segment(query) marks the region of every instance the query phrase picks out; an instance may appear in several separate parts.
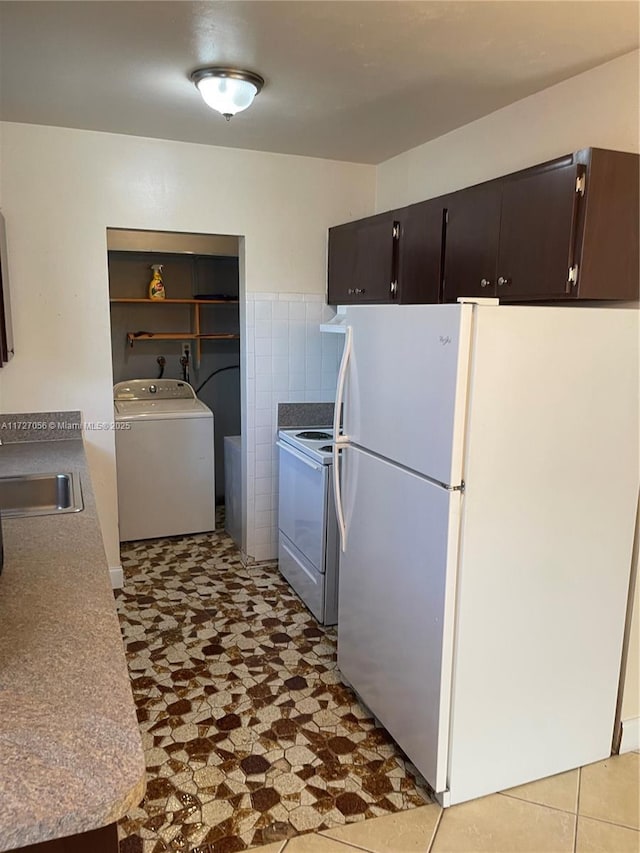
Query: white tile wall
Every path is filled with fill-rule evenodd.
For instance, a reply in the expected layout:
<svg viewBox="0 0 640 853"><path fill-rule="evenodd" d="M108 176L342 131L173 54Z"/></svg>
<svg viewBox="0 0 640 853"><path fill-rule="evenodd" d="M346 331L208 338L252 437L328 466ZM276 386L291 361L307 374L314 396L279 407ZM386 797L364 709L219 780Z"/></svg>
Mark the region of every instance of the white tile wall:
<svg viewBox="0 0 640 853"><path fill-rule="evenodd" d="M246 491L247 511L246 554L257 561L277 559L277 518L278 460L275 445L277 429L277 403L282 402L325 402L334 400L337 377L343 342L342 336L320 333L319 324L332 318L334 311L325 304L321 295L296 293L248 293L241 337L241 344L246 367L244 436L246 445L247 473Z"/></svg>

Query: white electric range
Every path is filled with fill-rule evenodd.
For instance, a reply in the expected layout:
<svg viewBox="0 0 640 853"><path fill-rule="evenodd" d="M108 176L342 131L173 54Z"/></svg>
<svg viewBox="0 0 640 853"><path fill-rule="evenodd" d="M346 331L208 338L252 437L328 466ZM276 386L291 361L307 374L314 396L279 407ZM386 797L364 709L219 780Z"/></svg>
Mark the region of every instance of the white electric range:
<svg viewBox="0 0 640 853"><path fill-rule="evenodd" d="M284 577L319 621L326 625L336 624L338 599L338 535L332 481L333 450L332 446L333 430L329 427L306 427L280 430L277 445L279 450L279 569Z"/></svg>
<svg viewBox="0 0 640 853"><path fill-rule="evenodd" d="M333 443L333 427L328 427L299 428L281 429L279 433L279 438L322 464L332 464Z"/></svg>

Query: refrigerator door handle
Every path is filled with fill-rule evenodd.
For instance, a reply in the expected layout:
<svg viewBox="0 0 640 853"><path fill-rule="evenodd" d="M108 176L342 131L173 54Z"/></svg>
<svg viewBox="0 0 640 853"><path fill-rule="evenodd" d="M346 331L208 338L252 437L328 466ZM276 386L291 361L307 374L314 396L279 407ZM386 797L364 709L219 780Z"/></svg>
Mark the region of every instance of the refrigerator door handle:
<svg viewBox="0 0 640 853"><path fill-rule="evenodd" d="M333 432L334 436L333 447L333 473L334 495L336 513L340 535L341 549L343 553L346 548L346 529L340 485L339 466L339 451L341 445L346 445L348 441L348 436L340 434L340 417L342 406L346 374L351 353L352 341L352 327L348 325L345 329L345 342L339 371L334 409Z"/></svg>

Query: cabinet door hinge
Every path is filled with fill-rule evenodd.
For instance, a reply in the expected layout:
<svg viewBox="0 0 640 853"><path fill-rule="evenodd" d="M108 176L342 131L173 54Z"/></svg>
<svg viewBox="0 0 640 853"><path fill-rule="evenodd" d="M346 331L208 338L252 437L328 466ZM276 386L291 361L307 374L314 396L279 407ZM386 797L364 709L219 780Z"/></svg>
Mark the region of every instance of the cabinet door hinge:
<svg viewBox="0 0 640 853"><path fill-rule="evenodd" d="M586 178L585 174L580 174L576 179L576 185L575 189L576 193L578 193L583 197L585 192L586 186Z"/></svg>
<svg viewBox="0 0 640 853"><path fill-rule="evenodd" d="M577 286L578 276L578 266L577 264L570 267L568 271L568 284L573 287Z"/></svg>
<svg viewBox="0 0 640 853"><path fill-rule="evenodd" d="M393 227L392 234L393 239L398 240L400 235L400 227L399 223L394 223Z"/></svg>
<svg viewBox="0 0 640 853"><path fill-rule="evenodd" d="M391 282L390 287L390 291L393 297L397 294L397 286L398 288L397 280L395 280Z"/></svg>

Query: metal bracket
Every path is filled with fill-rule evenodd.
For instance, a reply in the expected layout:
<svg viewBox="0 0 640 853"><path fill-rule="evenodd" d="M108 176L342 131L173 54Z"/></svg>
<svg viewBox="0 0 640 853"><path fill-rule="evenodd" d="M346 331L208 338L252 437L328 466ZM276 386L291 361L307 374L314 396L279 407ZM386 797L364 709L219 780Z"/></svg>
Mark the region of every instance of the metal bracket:
<svg viewBox="0 0 640 853"><path fill-rule="evenodd" d="M577 264L570 267L568 271L568 283L573 287L577 286L578 276L578 266Z"/></svg>

